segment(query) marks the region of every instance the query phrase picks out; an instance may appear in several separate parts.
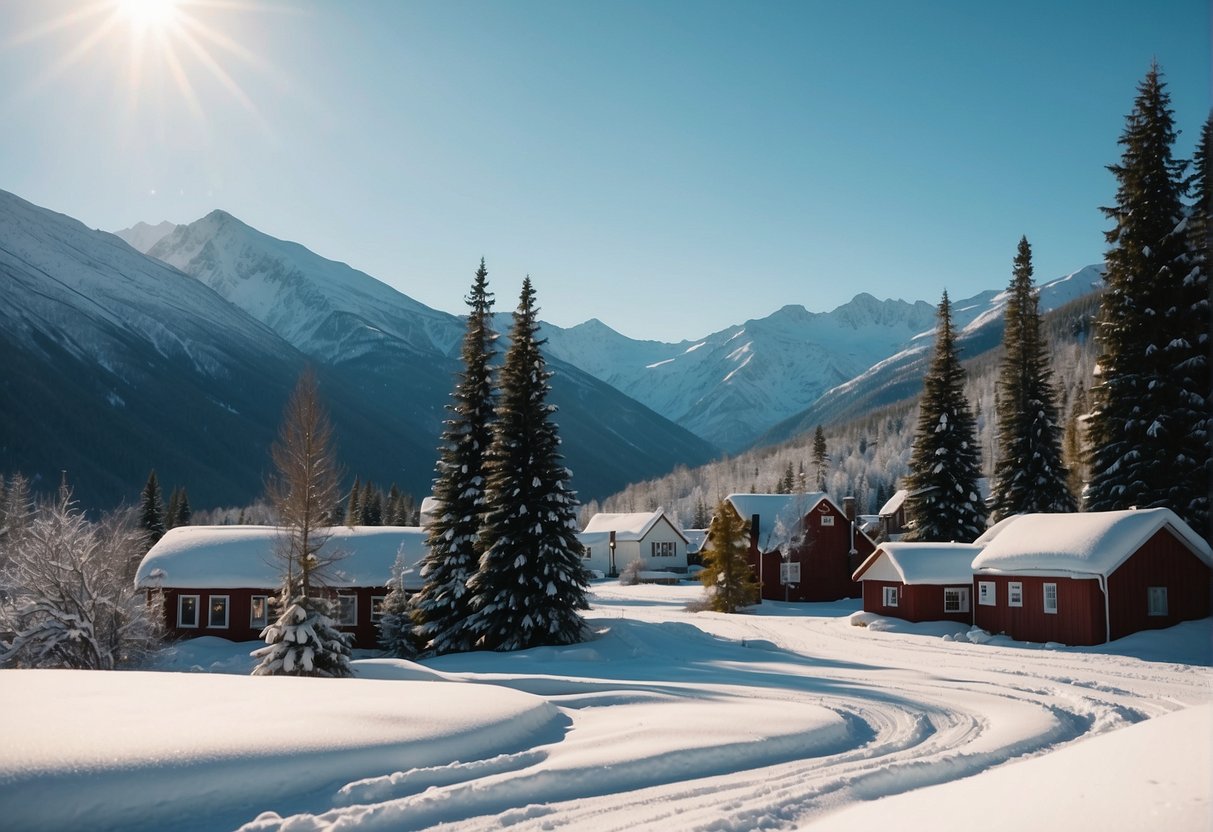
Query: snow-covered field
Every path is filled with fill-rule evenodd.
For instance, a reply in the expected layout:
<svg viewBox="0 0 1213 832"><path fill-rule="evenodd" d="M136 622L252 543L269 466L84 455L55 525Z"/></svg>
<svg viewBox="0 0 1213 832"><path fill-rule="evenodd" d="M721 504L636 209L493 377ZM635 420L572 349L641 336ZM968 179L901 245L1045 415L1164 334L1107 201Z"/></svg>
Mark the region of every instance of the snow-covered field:
<svg viewBox="0 0 1213 832"><path fill-rule="evenodd" d="M246 645L205 638L183 643L159 661L165 672L0 671L0 825L5 829L518 829L870 829L894 823L902 829L1057 829L1064 828L1209 830L1213 816L1213 633L1208 619L1094 648L1046 648L999 639L975 645L951 624L852 626L856 602L804 605L765 602L754 615L691 614L683 606L702 592L697 586L624 586L598 582L589 618L596 637L585 644L510 654L475 653L415 663L369 658L357 662L359 680L252 679Z"/></svg>

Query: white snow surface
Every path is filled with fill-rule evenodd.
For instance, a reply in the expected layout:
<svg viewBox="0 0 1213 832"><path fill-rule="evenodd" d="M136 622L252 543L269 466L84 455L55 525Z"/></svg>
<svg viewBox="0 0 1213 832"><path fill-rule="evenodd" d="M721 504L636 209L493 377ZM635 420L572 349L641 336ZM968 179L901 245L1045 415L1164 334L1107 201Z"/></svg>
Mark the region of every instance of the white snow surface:
<svg viewBox="0 0 1213 832"><path fill-rule="evenodd" d="M282 539L279 528L263 526L181 526L170 530L145 555L136 573L136 587L205 588L257 588L278 586L281 582L281 565L274 554ZM405 558L404 582L407 588L420 587L419 565L426 551L426 530L420 527L338 526L323 531L330 536L320 553L322 557L338 557L336 561L325 569L326 584L341 587L384 586L390 577L398 553L403 551Z"/></svg>
<svg viewBox="0 0 1213 832"><path fill-rule="evenodd" d="M7 828L326 830L486 829L729 830L816 828L866 831L895 819L903 829L1009 828L1016 818L1036 819L1029 828L1207 829L1213 794L1208 737L1213 725L1213 646L1208 619L1088 648L1044 648L999 637L966 638L968 628L948 623L851 626L857 603L797 604L765 602L748 614L690 613L684 607L703 593L698 586L622 586L610 581L592 587L591 639L582 644L509 653L466 653L423 662L360 658L354 680L271 679L169 671L205 669L247 675L249 647L206 638L182 643L160 657L161 672L2 671L0 683L0 817Z"/></svg>
<svg viewBox="0 0 1213 832"><path fill-rule="evenodd" d="M969 585L972 580L972 564L974 557L982 551L982 547L974 544L914 542L887 542L881 544L864 562L856 572L856 579L885 580L897 581L907 585L924 584L958 584Z"/></svg>
<svg viewBox="0 0 1213 832"><path fill-rule="evenodd" d="M1122 511L1019 515L1004 520L979 537L976 543L986 545L972 563L975 570L1057 573L1074 572L1108 576L1114 571L1145 542L1162 528L1169 527L1205 563L1213 566L1213 549L1169 508L1153 508Z"/></svg>

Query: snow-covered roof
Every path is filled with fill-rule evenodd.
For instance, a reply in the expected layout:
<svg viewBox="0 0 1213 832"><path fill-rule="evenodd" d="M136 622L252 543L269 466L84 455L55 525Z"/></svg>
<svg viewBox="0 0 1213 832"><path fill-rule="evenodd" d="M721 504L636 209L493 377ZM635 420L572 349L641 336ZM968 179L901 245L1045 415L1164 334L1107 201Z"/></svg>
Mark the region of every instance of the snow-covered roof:
<svg viewBox="0 0 1213 832"><path fill-rule="evenodd" d="M143 588L273 588L282 582L282 567L274 553L282 532L278 527L257 526L182 526L170 530L145 555L136 573L136 586ZM409 566L404 575L407 588L420 588L419 564L427 550L425 530L418 527L340 526L325 530L332 535L320 554L343 554L340 559L324 570L324 584L337 587L384 586L389 580L398 551L403 550Z"/></svg>
<svg viewBox="0 0 1213 832"><path fill-rule="evenodd" d="M974 561L973 569L992 572L1081 573L1108 576L1159 530L1167 527L1205 563L1213 566L1213 549L1169 508L1061 514L1029 514L1012 517L995 526L978 540L986 544Z"/></svg>
<svg viewBox="0 0 1213 832"><path fill-rule="evenodd" d="M665 513L663 507L651 512L625 513L597 513L587 523L583 533L607 532L615 531L617 541L641 541L664 516L677 533L686 540L681 530Z"/></svg>
<svg viewBox="0 0 1213 832"><path fill-rule="evenodd" d="M683 531L688 543L688 553L694 553L700 551L707 538L708 529L684 529Z"/></svg>
<svg viewBox="0 0 1213 832"><path fill-rule="evenodd" d="M441 507L440 501L435 497L431 495L423 498L419 510L419 522L422 527L428 527Z"/></svg>
<svg viewBox="0 0 1213 832"><path fill-rule="evenodd" d="M900 509L909 493L908 489L898 489L886 502L880 509L878 513L882 516L889 516L896 513Z"/></svg>
<svg viewBox="0 0 1213 832"><path fill-rule="evenodd" d="M776 520L783 520L785 525L790 527L800 522L806 514L824 500L833 504L825 492L810 492L791 494L761 494L745 493L731 494L726 497L744 521L748 522L755 513L760 516L763 529L768 531L773 527Z"/></svg>
<svg viewBox="0 0 1213 832"><path fill-rule="evenodd" d="M972 565L974 558L983 550L981 545L960 543L902 542L886 542L879 546L854 573L853 580L890 580L909 585L920 584L971 584L973 572Z"/></svg>

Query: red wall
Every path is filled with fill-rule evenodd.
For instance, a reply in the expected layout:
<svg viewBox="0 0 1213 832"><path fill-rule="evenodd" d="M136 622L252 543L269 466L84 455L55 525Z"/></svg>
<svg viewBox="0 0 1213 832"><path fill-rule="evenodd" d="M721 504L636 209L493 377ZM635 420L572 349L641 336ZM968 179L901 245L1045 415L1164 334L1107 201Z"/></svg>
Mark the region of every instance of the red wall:
<svg viewBox="0 0 1213 832"><path fill-rule="evenodd" d="M793 550L791 561L801 565L801 582L787 590L788 601L830 601L861 596L861 586L850 579L853 572L876 547L856 527L853 540L857 555L851 559L849 552L852 545L851 523L841 511L827 503L820 503L827 511L812 510L804 519L808 530L805 543ZM778 550L763 554L760 565L757 545L751 540L749 556L750 564L762 584L761 597L770 600L785 600L785 587L780 582L780 566L782 559ZM834 526L822 526L820 519L824 514L834 518ZM770 529L760 529L758 537L762 538Z"/></svg>
<svg viewBox="0 0 1213 832"><path fill-rule="evenodd" d="M191 638L203 636L214 636L237 642L260 640L261 627L250 627L251 598L255 595L268 595L272 600L277 594L275 590L237 588L233 589L164 589L164 608L167 633L170 638ZM357 626L339 628L354 635L354 647L373 649L379 646L377 624L371 621L371 597L387 595L387 589L382 587L360 587L331 592L331 596L352 594L357 597ZM195 628L178 627L178 598L182 595L199 595L199 626ZM228 627L210 627L208 614L211 596L228 596ZM272 610L268 621L273 624L274 614Z"/></svg>
<svg viewBox="0 0 1213 832"><path fill-rule="evenodd" d="M969 611L958 613L948 613L944 611L944 585L906 585L894 582L869 580L862 580L863 611L912 622L933 621L952 621L969 625L972 621L972 597ZM898 607L885 607L883 589L888 586L898 587Z"/></svg>
<svg viewBox="0 0 1213 832"><path fill-rule="evenodd" d="M1211 569L1198 558L1167 528L1162 528L1108 578L1112 638L1119 638L1140 630L1170 627L1181 621L1204 618L1210 615ZM1168 614L1164 616L1148 616L1148 589L1151 585L1167 587Z"/></svg>
<svg viewBox="0 0 1213 832"><path fill-rule="evenodd" d="M1034 642L1055 642L1070 645L1090 645L1104 643L1104 618L1103 595L1097 580L1056 577L975 575L971 600L974 624L994 634L1005 634L1016 640ZM996 586L996 606L984 606L979 603L978 583L992 581ZM1057 613L1045 613L1043 609L1045 583L1057 584ZM1023 584L1023 607L1008 607L1008 585L1011 581Z"/></svg>

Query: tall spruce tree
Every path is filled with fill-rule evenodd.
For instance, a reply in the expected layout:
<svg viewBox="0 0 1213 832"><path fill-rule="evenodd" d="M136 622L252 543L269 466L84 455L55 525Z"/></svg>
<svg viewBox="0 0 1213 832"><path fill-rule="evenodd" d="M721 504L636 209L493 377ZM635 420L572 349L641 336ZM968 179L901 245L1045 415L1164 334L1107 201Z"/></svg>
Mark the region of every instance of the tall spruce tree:
<svg viewBox="0 0 1213 832"><path fill-rule="evenodd" d="M1213 369L1210 365L1211 355L1210 328L1210 271L1213 265L1213 125L1212 113L1204 123L1193 162L1194 173L1190 184L1194 198L1190 211L1187 237L1192 258L1191 267L1183 282L1183 296L1175 306L1187 315L1181 327L1186 349L1175 343L1178 369L1184 373L1185 386L1189 388L1188 399L1192 406L1192 427L1188 434L1189 454L1195 458L1195 472L1191 491L1179 496L1188 498L1190 509L1181 513L1194 528L1213 541L1213 519L1210 515L1209 495L1213 490L1213 437L1209 418L1213 410Z"/></svg>
<svg viewBox="0 0 1213 832"><path fill-rule="evenodd" d="M907 512L910 517L910 538L919 541L970 542L985 530L986 509L979 492L978 480L982 478L975 420L964 391L965 374L958 357L948 295L945 290L939 305L934 356L926 375L907 478Z"/></svg>
<svg viewBox="0 0 1213 832"><path fill-rule="evenodd" d="M722 500L713 514L706 542L700 553L705 569L698 575L706 590L708 607L715 611L729 613L758 602L761 590L748 561L749 523L742 518L729 500Z"/></svg>
<svg viewBox="0 0 1213 832"><path fill-rule="evenodd" d="M992 518L996 521L1015 514L1072 512L1077 510L1076 500L1068 485L1068 471L1062 460L1061 430L1048 348L1042 330L1037 294L1034 288L1031 247L1025 236L1019 242L1005 311L1004 354L997 382L998 446L990 503Z"/></svg>
<svg viewBox="0 0 1213 832"><path fill-rule="evenodd" d="M480 535L485 513L485 457L491 442L496 400L491 363L496 336L492 329L493 294L487 290L487 269L482 258L466 301L469 310L462 348L463 370L459 373L449 409L451 417L445 424L433 492L439 507L427 533L428 551L420 566L424 587L412 600L412 616L425 649L438 654L472 649L474 638L468 623L472 610L468 582L476 572L480 558Z"/></svg>
<svg viewBox="0 0 1213 832"><path fill-rule="evenodd" d="M148 547L153 546L166 533L165 514L161 489L154 468L149 475L141 496L140 526L144 530Z"/></svg>
<svg viewBox="0 0 1213 832"><path fill-rule="evenodd" d="M1089 511L1166 506L1207 534L1208 498L1208 327L1208 283L1190 249L1190 236L1185 230L1185 161L1173 159L1172 149L1176 135L1170 101L1159 67L1154 63L1142 83L1119 143L1124 147L1120 164L1108 166L1118 182L1115 206L1102 209L1115 226L1104 235L1111 246L1106 255L1105 283L1096 335L1100 348L1088 435L1091 447L1091 478L1085 498Z"/></svg>
<svg viewBox="0 0 1213 832"><path fill-rule="evenodd" d="M824 432L822 426L818 424L815 430L812 451L813 462L816 474L816 490L825 491L827 473L829 462L828 449Z"/></svg>
<svg viewBox="0 0 1213 832"><path fill-rule="evenodd" d="M577 537L577 502L567 483L570 473L563 463L553 405L547 404L550 377L540 347L534 289L528 276L523 284L519 305L513 316L510 344L500 374L500 400L487 461L487 512L481 538L483 550L478 571L469 582L474 612L471 622L480 649L511 650L579 642L584 636L584 622L578 611L588 608L586 593L589 576L582 562L582 547Z"/></svg>

